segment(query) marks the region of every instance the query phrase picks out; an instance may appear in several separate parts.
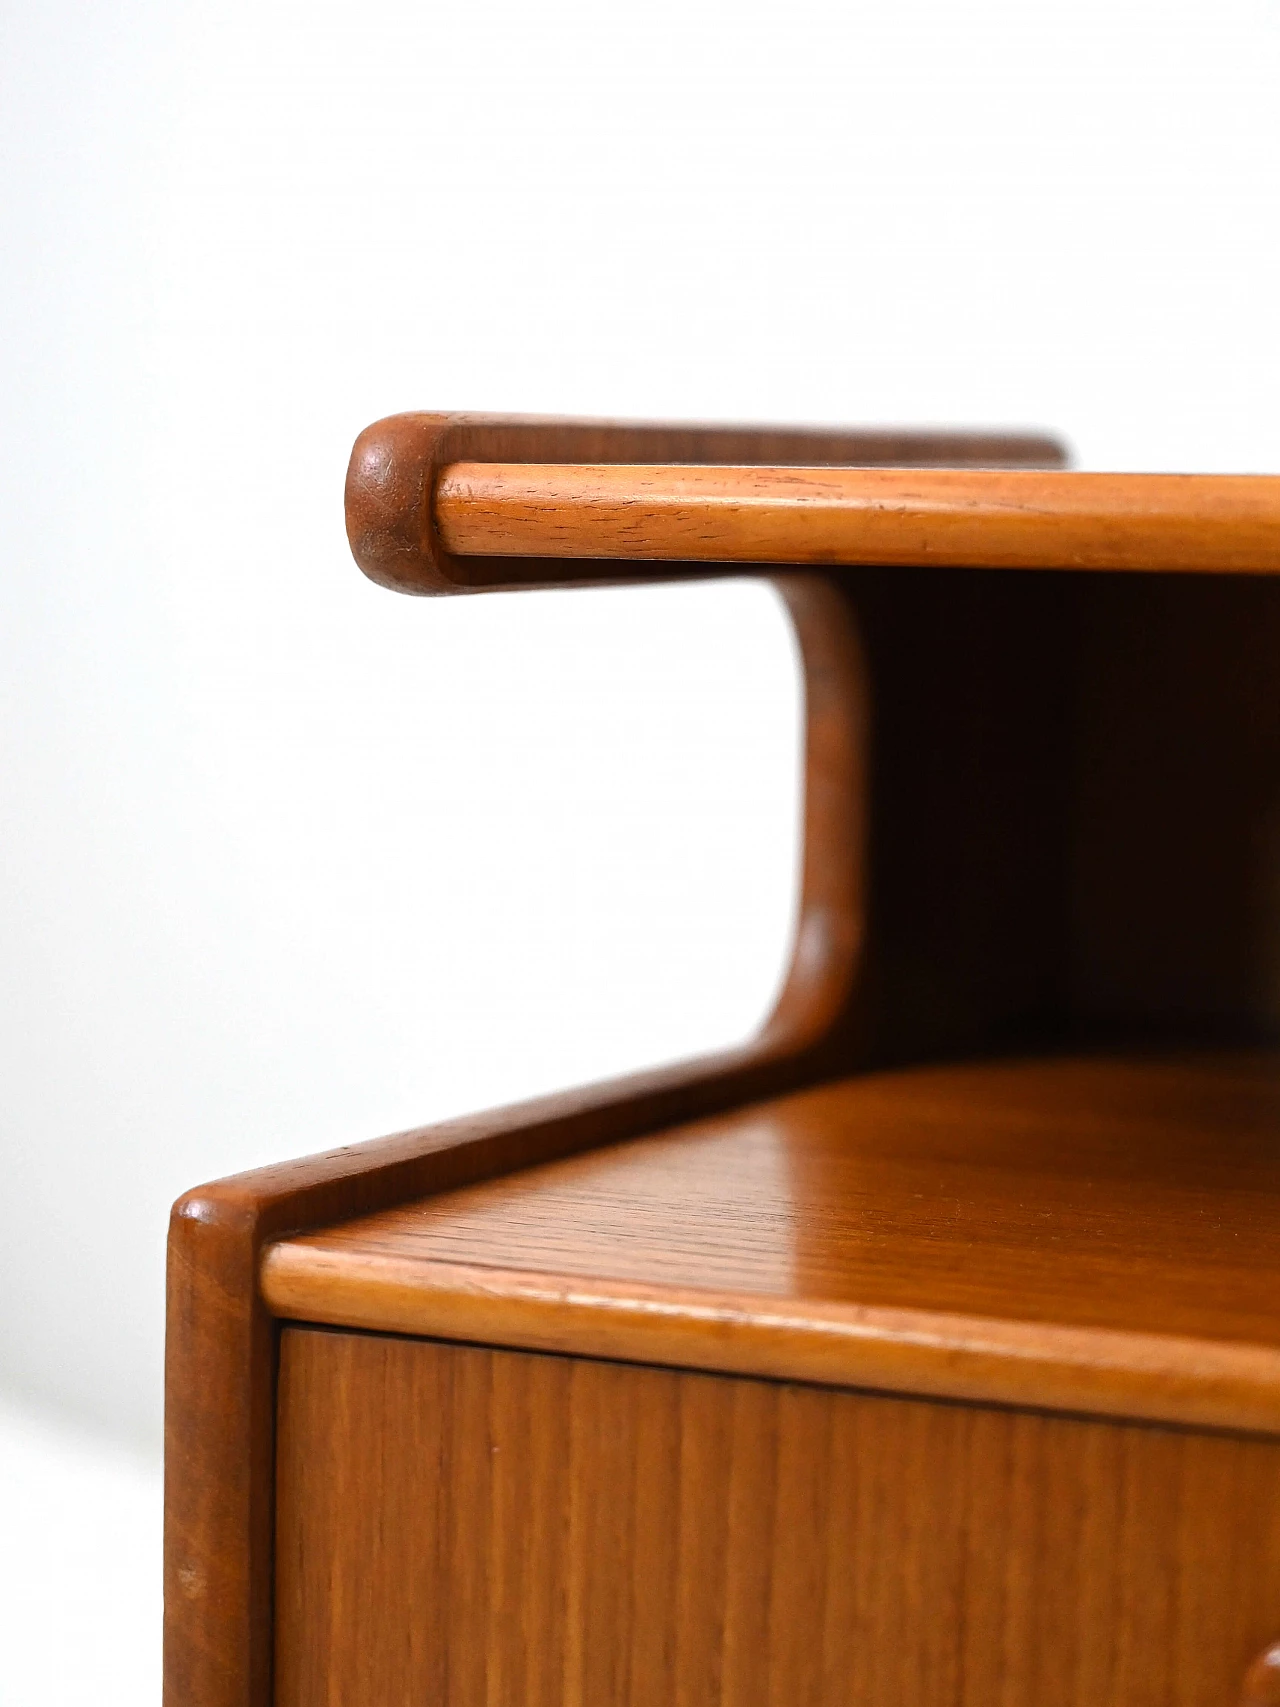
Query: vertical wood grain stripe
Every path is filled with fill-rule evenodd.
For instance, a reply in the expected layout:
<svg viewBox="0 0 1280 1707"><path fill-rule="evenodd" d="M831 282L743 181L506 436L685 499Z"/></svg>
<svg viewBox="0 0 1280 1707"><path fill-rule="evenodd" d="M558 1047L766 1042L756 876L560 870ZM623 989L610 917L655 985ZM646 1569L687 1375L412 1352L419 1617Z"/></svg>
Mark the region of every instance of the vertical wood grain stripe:
<svg viewBox="0 0 1280 1707"><path fill-rule="evenodd" d="M1280 1446L1273 1442L916 1401L378 1337L287 1328L282 1341L276 1624L279 1657L275 1707L409 1707L920 1707L931 1702L966 1707L1234 1707L1253 1656L1275 1636L1280 1595Z"/></svg>

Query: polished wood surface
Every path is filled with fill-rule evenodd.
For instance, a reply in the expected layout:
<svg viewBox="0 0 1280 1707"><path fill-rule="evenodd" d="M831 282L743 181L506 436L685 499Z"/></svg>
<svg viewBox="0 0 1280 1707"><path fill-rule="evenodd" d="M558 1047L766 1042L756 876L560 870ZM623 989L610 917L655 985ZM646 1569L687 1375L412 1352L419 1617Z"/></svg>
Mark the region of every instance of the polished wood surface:
<svg viewBox="0 0 1280 1707"><path fill-rule="evenodd" d="M405 413L376 422L358 436L351 455L346 484L346 525L353 556L369 578L401 592L432 594L554 584L569 580L627 578L615 558L577 559L572 565L517 556L479 560L449 552L439 535L433 511L438 475L448 464L473 461L492 463L675 464L936 467L1061 467L1067 459L1061 443L1043 435L890 430L711 426ZM666 571L649 568L647 580Z"/></svg>
<svg viewBox="0 0 1280 1707"><path fill-rule="evenodd" d="M1245 1686L1239 1707L1280 1707L1280 1642L1271 1645L1258 1656L1246 1675Z"/></svg>
<svg viewBox="0 0 1280 1707"><path fill-rule="evenodd" d="M435 487L435 521L444 549L459 556L762 564L938 564L944 566L1151 571L1280 572L1280 478L1029 471L542 465L469 462L443 467Z"/></svg>
<svg viewBox="0 0 1280 1707"><path fill-rule="evenodd" d="M1236 1707L1249 1662L1274 1637L1280 1600L1280 1443L958 1406L365 1335L286 1329L281 1348L276 1624L279 1648L276 1706L481 1707L934 1707Z"/></svg>
<svg viewBox="0 0 1280 1707"><path fill-rule="evenodd" d="M1241 1698L1241 1707L1280 1707L1280 1642L1274 1642L1255 1659L1244 1679L1244 1694Z"/></svg>
<svg viewBox="0 0 1280 1707"><path fill-rule="evenodd" d="M1260 1281L1280 1269L1280 1056L1236 1052L1170 1059L1073 1059L922 1069L846 1080L403 1206L274 1245L263 1256L263 1292L276 1314L297 1319L902 1391L1280 1432L1280 1288Z"/></svg>

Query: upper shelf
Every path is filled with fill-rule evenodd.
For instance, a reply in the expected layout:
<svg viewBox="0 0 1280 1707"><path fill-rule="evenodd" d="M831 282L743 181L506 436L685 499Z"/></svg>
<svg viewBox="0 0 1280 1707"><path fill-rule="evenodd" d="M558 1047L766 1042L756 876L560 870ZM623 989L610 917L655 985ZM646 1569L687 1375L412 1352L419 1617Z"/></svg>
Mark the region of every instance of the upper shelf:
<svg viewBox="0 0 1280 1707"><path fill-rule="evenodd" d="M373 579L407 592L450 592L634 578L640 564L646 576L732 565L934 565L944 567L1280 573L1280 477L1084 473L1065 470L1062 448L1044 437L675 427L406 414L376 423L357 440L347 478L347 526L356 560Z"/></svg>

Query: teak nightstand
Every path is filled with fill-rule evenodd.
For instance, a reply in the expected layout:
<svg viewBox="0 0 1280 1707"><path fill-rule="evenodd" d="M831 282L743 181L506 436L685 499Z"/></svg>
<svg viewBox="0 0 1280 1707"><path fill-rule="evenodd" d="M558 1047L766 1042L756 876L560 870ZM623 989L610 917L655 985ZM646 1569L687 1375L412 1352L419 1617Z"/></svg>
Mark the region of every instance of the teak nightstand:
<svg viewBox="0 0 1280 1707"><path fill-rule="evenodd" d="M188 1193L172 1215L167 1359L166 1702L174 1707L1236 1707L1280 1699L1280 1347L1280 875L1280 478L1091 475L1066 471L1052 440L668 427L414 415L379 422L356 442L347 486L348 534L364 571L401 591L436 593L740 572L766 572L791 610L806 676L807 762L802 892L792 971L771 1023L743 1050L245 1175Z"/></svg>

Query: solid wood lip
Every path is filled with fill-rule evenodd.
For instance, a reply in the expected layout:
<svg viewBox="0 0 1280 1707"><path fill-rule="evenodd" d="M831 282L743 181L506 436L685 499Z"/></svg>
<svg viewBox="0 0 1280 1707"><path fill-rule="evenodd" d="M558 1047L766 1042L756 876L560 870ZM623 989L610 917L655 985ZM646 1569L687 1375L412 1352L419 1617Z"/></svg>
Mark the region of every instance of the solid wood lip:
<svg viewBox="0 0 1280 1707"><path fill-rule="evenodd" d="M571 561L517 555L474 557L448 551L436 525L434 498L440 471L450 464L477 462L492 465L679 465L837 467L1062 467L1068 459L1062 443L1038 433L746 426L410 413L375 421L360 434L353 447L346 481L346 526L353 555L364 573L377 583L404 593L434 595L638 578L619 569L617 557L578 555ZM646 568L642 579L706 571L697 562Z"/></svg>
<svg viewBox="0 0 1280 1707"><path fill-rule="evenodd" d="M336 1254L303 1238L270 1245L261 1259L260 1282L264 1301L277 1317L359 1329L878 1391L1280 1435L1280 1348L1191 1337L963 1315L951 1312L775 1299L691 1288L678 1291L625 1282L412 1258L376 1252Z"/></svg>
<svg viewBox="0 0 1280 1707"><path fill-rule="evenodd" d="M458 460L438 469L433 498L434 522L442 547L455 558L702 563L867 565L875 564L1064 569L1280 573L1280 476L1117 474L1042 469L827 467L537 463Z"/></svg>

